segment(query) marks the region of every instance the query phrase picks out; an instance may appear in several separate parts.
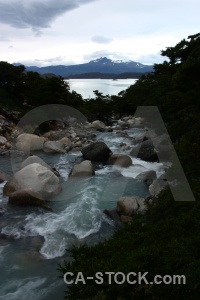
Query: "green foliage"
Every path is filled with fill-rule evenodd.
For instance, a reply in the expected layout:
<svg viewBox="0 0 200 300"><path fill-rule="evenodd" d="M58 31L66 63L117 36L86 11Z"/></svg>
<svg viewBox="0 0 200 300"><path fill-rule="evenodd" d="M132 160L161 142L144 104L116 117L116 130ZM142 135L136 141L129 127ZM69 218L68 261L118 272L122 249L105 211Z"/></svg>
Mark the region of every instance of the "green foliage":
<svg viewBox="0 0 200 300"><path fill-rule="evenodd" d="M10 109L14 109L17 108L22 110L25 112L30 109L41 105L50 104L64 104L78 108L83 105L83 101L82 96L73 91L72 94L69 90L69 84L63 78L54 76L50 77L41 77L38 73L34 72L25 72L25 66L14 66L6 62L0 62L0 104Z"/></svg>

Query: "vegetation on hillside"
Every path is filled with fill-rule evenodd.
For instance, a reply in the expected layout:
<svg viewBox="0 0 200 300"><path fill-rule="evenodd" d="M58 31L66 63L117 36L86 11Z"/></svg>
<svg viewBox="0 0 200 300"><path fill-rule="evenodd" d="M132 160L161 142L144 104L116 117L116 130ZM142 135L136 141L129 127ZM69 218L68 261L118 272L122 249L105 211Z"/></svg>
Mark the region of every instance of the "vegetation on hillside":
<svg viewBox="0 0 200 300"><path fill-rule="evenodd" d="M83 100L81 96L75 92L70 92L69 83L62 78L57 76L42 76L35 72L26 72L23 65L18 66L14 66L6 62L0 62L0 104L9 109L17 109L23 113L27 112L32 108L42 105L49 104L64 104L76 107L78 110L83 104Z"/></svg>

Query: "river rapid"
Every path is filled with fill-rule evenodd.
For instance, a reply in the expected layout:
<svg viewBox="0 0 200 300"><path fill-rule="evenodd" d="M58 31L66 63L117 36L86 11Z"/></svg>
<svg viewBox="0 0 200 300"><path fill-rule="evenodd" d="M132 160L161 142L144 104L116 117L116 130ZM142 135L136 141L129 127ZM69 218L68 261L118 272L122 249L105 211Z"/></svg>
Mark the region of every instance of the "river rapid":
<svg viewBox="0 0 200 300"><path fill-rule="evenodd" d="M145 197L149 195L148 187L144 182L136 180L135 177L142 172L149 170L155 170L158 177L164 173L164 166L160 163L152 163L133 158L133 165L127 168L122 168L114 166L98 165L94 176L77 181L67 179L73 164L81 159L81 152L62 154L48 155L43 152L37 152L36 154L59 171L62 188L62 192L49 203L54 212L47 212L40 208L28 207L12 207L7 204L8 198L3 196L3 187L5 182L0 184L0 207L6 209L6 213L0 217L0 230L1 234L0 243L0 299L5 300L47 300L63 299L66 286L59 277L58 266L64 259L70 261L70 255L66 250L75 245L77 246L84 243L91 245L110 237L116 229L114 222L103 213L103 209L112 209L116 207L117 200L122 196L136 195ZM117 136L115 132L95 132L97 140L105 142L114 153L122 153L120 143L125 143L133 147L132 138L141 135L144 129L133 128L128 130L128 138ZM0 157L0 169L9 173L11 170L9 158ZM131 150L122 152L128 155Z"/></svg>

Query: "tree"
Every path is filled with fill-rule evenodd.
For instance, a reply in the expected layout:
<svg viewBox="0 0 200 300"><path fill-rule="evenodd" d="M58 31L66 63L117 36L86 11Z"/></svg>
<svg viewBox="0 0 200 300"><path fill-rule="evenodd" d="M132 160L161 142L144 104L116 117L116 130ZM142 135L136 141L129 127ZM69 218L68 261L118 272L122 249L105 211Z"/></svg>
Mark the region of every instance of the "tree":
<svg viewBox="0 0 200 300"><path fill-rule="evenodd" d="M1 61L0 64L0 88L3 88L6 92L9 97L19 99L21 95L23 89L24 77L24 72L25 68L23 65L17 66L13 66L13 65L6 62Z"/></svg>

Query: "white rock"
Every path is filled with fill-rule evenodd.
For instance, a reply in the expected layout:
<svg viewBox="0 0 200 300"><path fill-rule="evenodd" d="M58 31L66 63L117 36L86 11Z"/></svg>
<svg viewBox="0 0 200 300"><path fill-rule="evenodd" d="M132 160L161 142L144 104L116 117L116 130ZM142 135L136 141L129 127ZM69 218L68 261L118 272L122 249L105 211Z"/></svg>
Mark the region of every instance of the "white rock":
<svg viewBox="0 0 200 300"><path fill-rule="evenodd" d="M92 176L94 173L94 169L92 164L91 161L87 160L84 161L79 164L76 164L74 165L70 174L71 177L73 177L80 176L78 177Z"/></svg>
<svg viewBox="0 0 200 300"><path fill-rule="evenodd" d="M24 134L21 134L17 137L16 146L18 150L26 152L31 151L37 150L41 150L43 147L43 146L45 139L44 137L40 137L36 135L27 133L22 133Z"/></svg>
<svg viewBox="0 0 200 300"><path fill-rule="evenodd" d="M92 122L91 126L96 129L106 129L106 125L101 121L97 120L93 122Z"/></svg>
<svg viewBox="0 0 200 300"><path fill-rule="evenodd" d="M73 138L75 138L76 137L76 133L74 132L69 135Z"/></svg>
<svg viewBox="0 0 200 300"><path fill-rule="evenodd" d="M151 195L156 197L167 185L167 182L161 179L155 179L151 185L149 186L149 190Z"/></svg>
<svg viewBox="0 0 200 300"><path fill-rule="evenodd" d="M82 143L83 142L79 141L75 143L74 146L77 147L82 147Z"/></svg>
<svg viewBox="0 0 200 300"><path fill-rule="evenodd" d="M135 127L143 125L144 121L144 118L138 117L136 117L134 121L134 126L137 126Z"/></svg>
<svg viewBox="0 0 200 300"><path fill-rule="evenodd" d="M39 157L34 155L32 156L30 156L23 161L21 165L21 169L22 169L27 166L34 163L37 163L51 170L51 167L43 160Z"/></svg>
<svg viewBox="0 0 200 300"><path fill-rule="evenodd" d="M129 119L127 122L130 126L131 127L135 124L135 120L133 119Z"/></svg>
<svg viewBox="0 0 200 300"><path fill-rule="evenodd" d="M123 117L122 120L126 122L130 119L130 116L126 117Z"/></svg>
<svg viewBox="0 0 200 300"><path fill-rule="evenodd" d="M136 213L141 213L145 211L146 211L145 199L138 196L128 196L126 197L121 197L117 202L117 211L121 214L127 216L131 216Z"/></svg>
<svg viewBox="0 0 200 300"><path fill-rule="evenodd" d="M63 144L59 141L48 141L46 142L45 142L43 146L43 150L45 153L52 154L58 153L62 154L66 152L64 149L64 144Z"/></svg>
<svg viewBox="0 0 200 300"><path fill-rule="evenodd" d="M140 197L137 197L137 202L139 206L138 211L137 209L137 213L139 213L144 214L142 213L146 212L147 208L145 201L145 199Z"/></svg>
<svg viewBox="0 0 200 300"><path fill-rule="evenodd" d="M15 174L12 178L12 179L8 181L4 187L4 194L9 196L12 192L22 190L20 189L25 189L30 188L35 192L41 194L44 198L48 198L58 194L61 189L61 185L60 185L58 177L51 171L47 168L38 163L34 163L25 167L16 173Z"/></svg>
<svg viewBox="0 0 200 300"><path fill-rule="evenodd" d="M69 145L69 147L72 143L71 140L67 137L65 137L61 139L60 142L64 145Z"/></svg>
<svg viewBox="0 0 200 300"><path fill-rule="evenodd" d="M5 145L7 143L7 139L5 137L1 136L0 137L0 145Z"/></svg>

